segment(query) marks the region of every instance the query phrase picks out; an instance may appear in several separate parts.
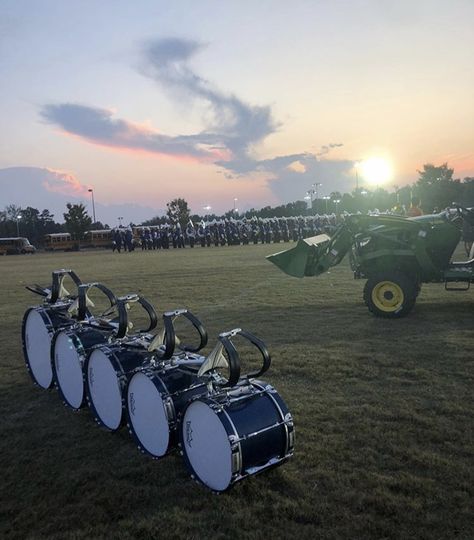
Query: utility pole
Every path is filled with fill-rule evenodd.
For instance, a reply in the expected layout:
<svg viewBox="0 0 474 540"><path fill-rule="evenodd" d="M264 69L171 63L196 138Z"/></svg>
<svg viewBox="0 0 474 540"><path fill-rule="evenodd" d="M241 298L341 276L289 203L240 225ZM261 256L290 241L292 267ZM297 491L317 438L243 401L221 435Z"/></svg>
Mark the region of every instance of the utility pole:
<svg viewBox="0 0 474 540"><path fill-rule="evenodd" d="M95 206L94 197L94 192L92 188L89 188L88 191L89 192L91 193L92 202L93 212L93 218L95 224L96 222Z"/></svg>

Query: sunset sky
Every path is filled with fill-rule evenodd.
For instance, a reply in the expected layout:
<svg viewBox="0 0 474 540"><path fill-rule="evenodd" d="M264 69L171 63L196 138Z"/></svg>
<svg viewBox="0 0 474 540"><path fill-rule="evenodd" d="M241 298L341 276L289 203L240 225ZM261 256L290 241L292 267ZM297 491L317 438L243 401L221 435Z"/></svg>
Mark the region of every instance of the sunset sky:
<svg viewBox="0 0 474 540"><path fill-rule="evenodd" d="M102 219L112 222L119 215L135 222L163 211L168 200L183 196L197 214L208 204L218 214L238 205L242 210L301 199L314 182L321 182L320 195L355 188L355 164L373 157L386 160L394 172L386 187L412 182L424 163L447 163L455 169L455 177L474 176L474 2L470 0L331 0L295 1L210 0L165 2L157 0L80 0L1 0L0 5L0 105L2 125L0 132L0 209L10 203L50 208L59 216L66 200L90 202L87 189L92 186Z"/></svg>

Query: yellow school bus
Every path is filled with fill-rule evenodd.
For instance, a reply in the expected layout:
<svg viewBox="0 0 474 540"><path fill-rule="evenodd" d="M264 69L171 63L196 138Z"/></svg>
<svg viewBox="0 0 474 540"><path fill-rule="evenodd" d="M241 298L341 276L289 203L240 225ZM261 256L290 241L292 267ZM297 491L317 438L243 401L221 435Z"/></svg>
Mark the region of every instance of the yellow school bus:
<svg viewBox="0 0 474 540"><path fill-rule="evenodd" d="M87 231L85 234L85 238L82 244L86 247L98 247L111 248L113 240L112 235L112 230L108 229L98 230Z"/></svg>
<svg viewBox="0 0 474 540"><path fill-rule="evenodd" d="M33 245L31 245L28 239L24 237L13 237L11 238L0 238L0 255L15 254L20 254L35 253L36 249Z"/></svg>
<svg viewBox="0 0 474 540"><path fill-rule="evenodd" d="M44 244L45 250L50 251L61 251L79 250L79 241L72 237L70 233L51 233L45 235L44 240Z"/></svg>

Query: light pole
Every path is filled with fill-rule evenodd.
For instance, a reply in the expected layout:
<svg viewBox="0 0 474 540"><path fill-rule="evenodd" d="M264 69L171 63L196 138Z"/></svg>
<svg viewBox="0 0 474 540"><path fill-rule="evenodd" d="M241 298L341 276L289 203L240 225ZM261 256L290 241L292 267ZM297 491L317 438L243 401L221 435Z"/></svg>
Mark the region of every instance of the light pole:
<svg viewBox="0 0 474 540"><path fill-rule="evenodd" d="M204 217L206 218L209 214L212 208L210 205L205 205L207 206L203 206L202 209L206 212Z"/></svg>
<svg viewBox="0 0 474 540"><path fill-rule="evenodd" d="M333 201L336 205L336 216L338 213L338 204L342 201L339 199L334 199Z"/></svg>
<svg viewBox="0 0 474 540"><path fill-rule="evenodd" d="M328 214L328 201L330 200L330 196L323 196L322 199L325 200L325 206L326 214Z"/></svg>
<svg viewBox="0 0 474 540"><path fill-rule="evenodd" d="M19 213L16 217L17 233L17 237L19 237L19 220L21 219L22 215L20 214Z"/></svg>
<svg viewBox="0 0 474 540"><path fill-rule="evenodd" d="M318 200L318 188L322 186L322 183L317 182L312 184L314 194L316 195L315 199Z"/></svg>
<svg viewBox="0 0 474 540"><path fill-rule="evenodd" d="M238 213L238 207L237 209L236 204L238 200L239 199L235 198L233 200L233 212L234 214Z"/></svg>
<svg viewBox="0 0 474 540"><path fill-rule="evenodd" d="M122 222L124 218L122 217L118 217L119 224L119 228L123 227L122 226Z"/></svg>
<svg viewBox="0 0 474 540"><path fill-rule="evenodd" d="M91 193L92 204L93 210L93 218L95 224L96 222L95 206L94 197L94 192L92 188L89 188L88 191L89 192Z"/></svg>
<svg viewBox="0 0 474 540"><path fill-rule="evenodd" d="M356 186L355 190L357 194L357 192L359 189L359 177L358 172L360 165L359 161L358 163L357 161L354 165L355 172Z"/></svg>
<svg viewBox="0 0 474 540"><path fill-rule="evenodd" d="M307 191L306 194L305 200L309 200L311 205L310 208L312 212L313 206L313 197L315 194L315 199L317 202L318 198L318 188L323 185L321 184L323 183L312 183L312 188Z"/></svg>

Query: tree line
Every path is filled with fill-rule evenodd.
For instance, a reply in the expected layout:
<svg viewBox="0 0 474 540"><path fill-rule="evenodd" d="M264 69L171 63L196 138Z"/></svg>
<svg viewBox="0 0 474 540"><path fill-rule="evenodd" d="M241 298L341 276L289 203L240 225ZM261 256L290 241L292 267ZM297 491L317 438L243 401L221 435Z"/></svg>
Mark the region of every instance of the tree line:
<svg viewBox="0 0 474 540"><path fill-rule="evenodd" d="M453 178L454 170L445 163L439 166L428 164L423 165L423 169L418 171L418 178L413 184L401 187L395 185L392 192L382 188L370 189L360 187L349 193L331 192L329 196L313 200L309 209L307 202L301 200L273 207L269 205L259 209L253 208L237 216L249 218L294 217L309 214L323 214L345 212L354 213L359 211L365 213L371 210L377 209L383 212L398 207L404 207L408 210L414 198L418 199L424 214L442 210L455 202L467 207L474 207L474 177L466 177L462 180ZM192 214L185 199L179 197L167 204L166 216L157 216L145 222L144 225L152 225L163 224L168 220L177 221L184 227L190 219L194 222L199 221L204 218L208 220L237 217L236 212L232 208L223 215L209 214L204 215Z"/></svg>
<svg viewBox="0 0 474 540"><path fill-rule="evenodd" d="M380 187L372 190L359 188L349 193L332 192L328 197L313 200L309 209L307 203L301 200L274 207L268 206L258 209L253 208L238 215L234 209L228 210L223 216L214 214L192 214L185 198L176 198L167 203L166 216L157 216L143 223L143 225L154 225L169 222L179 222L184 229L190 219L195 223L204 219L209 220L236 217L258 218L281 217L294 217L310 213L319 214L346 212L353 213L359 211L363 213L374 209L385 211L396 207L404 206L408 209L414 196L419 200L422 210L427 213L443 209L455 202L467 207L474 207L474 177L467 177L462 180L453 178L454 170L445 163L439 166L426 163L418 173L418 178L413 184L402 187L394 186L392 193ZM56 221L48 209L39 210L30 206L23 208L10 204L0 214L0 237L25 236L34 244L41 245L45 234L63 232L68 232L81 239L87 230L110 228L100 222L93 223L84 205L68 203L61 223Z"/></svg>
<svg viewBox="0 0 474 540"><path fill-rule="evenodd" d="M30 206L23 208L13 204L6 206L4 210L0 212L0 237L26 237L35 245L41 245L46 234L66 232L73 234L76 238L81 238L86 231L92 228L102 229L106 227L100 222L94 223L88 214L86 208L82 203L78 204L66 203L67 212L63 213L64 222L60 223L54 219L55 216L47 209L39 210Z"/></svg>

